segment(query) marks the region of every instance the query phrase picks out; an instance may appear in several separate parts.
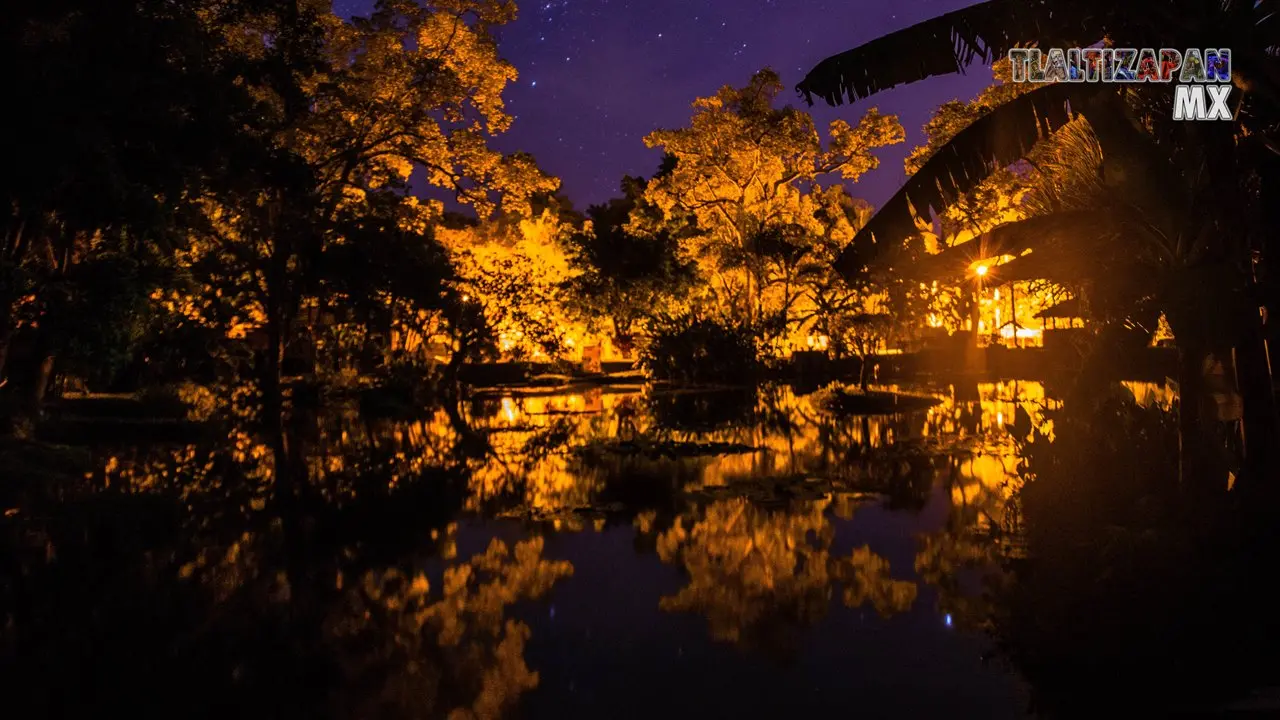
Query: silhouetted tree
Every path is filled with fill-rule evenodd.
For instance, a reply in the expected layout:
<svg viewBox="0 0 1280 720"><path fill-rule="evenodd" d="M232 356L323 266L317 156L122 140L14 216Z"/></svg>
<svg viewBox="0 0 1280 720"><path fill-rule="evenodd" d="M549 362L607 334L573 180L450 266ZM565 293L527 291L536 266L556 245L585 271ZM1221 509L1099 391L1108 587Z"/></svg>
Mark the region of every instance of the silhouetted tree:
<svg viewBox="0 0 1280 720"><path fill-rule="evenodd" d="M630 351L645 319L683 299L697 277L694 265L682 255L677 239L663 229L650 233L629 230L627 226L633 213L638 213L646 182L638 178L623 178L623 196L588 210L589 226L569 237L574 264L581 274L567 282L566 290L584 316L607 318L612 326L612 335L615 345L626 353Z"/></svg>

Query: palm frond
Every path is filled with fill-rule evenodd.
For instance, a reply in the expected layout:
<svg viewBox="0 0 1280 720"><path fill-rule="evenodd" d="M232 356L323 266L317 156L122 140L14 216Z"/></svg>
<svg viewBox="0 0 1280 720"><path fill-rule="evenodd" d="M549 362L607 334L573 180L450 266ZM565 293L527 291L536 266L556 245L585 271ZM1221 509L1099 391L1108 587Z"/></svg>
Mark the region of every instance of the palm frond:
<svg viewBox="0 0 1280 720"><path fill-rule="evenodd" d="M1038 141L1067 125L1097 93L1114 92L1113 86L1058 83L1046 85L1000 106L972 123L932 156L856 235L837 261L837 268L847 276L858 273L881 254L881 249L893 245L917 232L915 218L943 210L999 168L1008 167L1024 157Z"/></svg>
<svg viewBox="0 0 1280 720"><path fill-rule="evenodd" d="M815 95L833 106L862 99L887 89L935 76L959 73L975 61L989 63L1006 54L1009 49L1035 42L1051 47L1074 47L1091 45L1102 37L1105 22L1089 8L1074 3L1069 9L1051 0L988 0L981 3L945 14L878 38L853 49L825 59L811 70L797 86L798 93L812 106Z"/></svg>
<svg viewBox="0 0 1280 720"><path fill-rule="evenodd" d="M1036 172L1031 189L1022 198L1020 204L1027 214L1036 216L1094 206L1105 192L1102 174L1104 155L1100 144L1087 120L1082 117L1067 124L1048 141L1037 147L1028 159L1034 165Z"/></svg>

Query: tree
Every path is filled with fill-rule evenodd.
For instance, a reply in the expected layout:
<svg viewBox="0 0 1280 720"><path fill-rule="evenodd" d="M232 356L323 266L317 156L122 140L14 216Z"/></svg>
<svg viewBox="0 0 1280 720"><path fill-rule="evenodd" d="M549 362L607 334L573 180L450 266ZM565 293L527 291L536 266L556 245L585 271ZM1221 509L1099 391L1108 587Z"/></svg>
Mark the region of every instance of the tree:
<svg viewBox="0 0 1280 720"><path fill-rule="evenodd" d="M304 3L254 17L252 21L226 30L242 40L244 54L260 62L268 71L246 80L262 104L262 120L252 129L280 160L272 173L232 199L214 203L222 221L201 239L222 248L223 254L247 256L249 291L262 311L267 341L261 368L267 417L278 416L281 359L304 305L325 307L324 284L316 271L318 260L333 246L350 242L343 234L359 216L386 211L375 206L393 195L420 228L438 219L444 208L438 203L419 203L406 193L409 175L421 167L426 184L452 192L457 200L486 217L500 207L506 212L527 212L532 195L554 189L557 182L541 173L527 155L504 156L486 145L488 136L504 131L511 122L502 105L501 92L516 71L498 57L492 29L515 16L510 2L417 3L400 0L378 2L371 16L343 23L325 2Z"/></svg>
<svg viewBox="0 0 1280 720"><path fill-rule="evenodd" d="M713 285L720 304L752 324L765 315L765 292L772 279L767 268L767 238L779 228L796 226L816 235L824 231L815 218L817 207L807 190L828 174L852 181L879 165L873 150L905 139L897 119L870 109L856 127L839 120L830 125L830 145L824 149L810 115L790 107L775 109L774 102L782 86L775 72L763 69L743 88L724 87L716 96L696 100L689 128L656 131L645 138L647 146L660 147L675 160L671 170L648 185L644 199L662 212L662 225L670 230L696 228L688 247Z"/></svg>
<svg viewBox="0 0 1280 720"><path fill-rule="evenodd" d="M343 362L367 349L382 354L385 367L401 360L417 366L432 364L431 340L441 332L440 324L453 325L444 318L460 319L458 306L463 302L456 288L459 280L447 250L438 242L428 221L416 212L418 203L386 190L368 193L365 205L349 215L339 217L337 228L338 240L325 247L316 268L323 300L321 319L343 309L348 324L329 323L326 331L351 324L358 346L338 349L333 358ZM322 333L315 341L338 341Z"/></svg>
<svg viewBox="0 0 1280 720"><path fill-rule="evenodd" d="M569 237L573 264L580 274L565 283L565 289L583 315L589 318L606 318L611 325L614 344L624 352L630 352L645 320L682 299L693 285L696 275L696 266L682 255L677 238L667 231L641 232L627 229L632 216L637 214L648 181L627 177L622 184L624 196L588 209L589 223Z"/></svg>
<svg viewBox="0 0 1280 720"><path fill-rule="evenodd" d="M564 279L573 276L571 262L565 247L571 228L558 211L547 208L534 218L509 213L486 221L466 221L454 227L440 230L440 235L451 254L460 276L459 288L468 301L475 303L495 336L498 354L513 360L560 358L583 338L570 317L562 286Z"/></svg>
<svg viewBox="0 0 1280 720"><path fill-rule="evenodd" d="M0 30L1 59L8 67L40 68L40 72L10 74L3 89L12 109L6 115L10 129L0 141L7 167L0 184L5 210L0 216L0 238L3 242L0 276L0 370L8 373L6 404L24 414L37 411L58 355L89 338L57 337L75 326L48 317L70 301L88 309L73 278L104 277L105 273L79 267L112 256L103 254L104 244L125 242L135 260L162 262L192 219L186 199L217 184L217 178L228 165L258 165L265 157L252 145L235 140L256 111L253 99L234 77L235 52L216 30L219 23L242 21L247 10L243 4L211 2L173 3L144 0L136 3L22 3L12 8ZM8 352L14 341L21 345L21 353Z"/></svg>

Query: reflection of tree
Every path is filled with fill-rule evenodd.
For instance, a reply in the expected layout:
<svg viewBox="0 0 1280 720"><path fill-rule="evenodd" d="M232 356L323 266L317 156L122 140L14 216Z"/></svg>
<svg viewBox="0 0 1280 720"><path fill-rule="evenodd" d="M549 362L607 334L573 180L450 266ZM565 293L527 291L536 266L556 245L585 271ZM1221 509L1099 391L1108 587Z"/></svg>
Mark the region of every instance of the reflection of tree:
<svg viewBox="0 0 1280 720"><path fill-rule="evenodd" d="M730 428L738 428L751 424L755 417L759 400L757 387L742 389L703 391L675 391L651 393L648 398L649 409L654 421L655 431L678 438L687 438L690 434L705 433Z"/></svg>
<svg viewBox="0 0 1280 720"><path fill-rule="evenodd" d="M989 606L986 595L965 582L970 573L995 570L996 548L992 542L974 534L970 528L960 528L922 535L915 561L915 570L921 582L936 591L938 599L938 611L951 617L955 626L973 629L987 627ZM988 573L980 578L989 582L1001 576Z"/></svg>
<svg viewBox="0 0 1280 720"><path fill-rule="evenodd" d="M735 642L750 642L751 635L770 621L786 619L801 623L813 622L825 613L829 595L828 557L825 548L830 545L832 531L822 515L824 509L819 503L807 503L798 513L763 513L742 499L715 502L707 509L704 517L686 530L683 517L658 539L658 552L665 563L681 562L689 575L690 583L675 596L662 599L662 609L678 612L698 612L706 615L715 638ZM816 535L816 545L809 544L809 534Z"/></svg>
<svg viewBox="0 0 1280 720"><path fill-rule="evenodd" d="M568 563L543 560L541 539L521 542L512 549L497 541L479 557L447 567L435 594L424 577L412 571L434 556L448 561L456 555L455 526L444 524L462 504L441 494L459 486L457 468L429 463L437 455L430 438L409 426L373 429L341 424L295 440L302 463L297 475L309 489L299 504L276 504L271 497L274 457L253 434L236 429L223 444L111 451L100 458L101 468L0 520L0 649L6 675L28 690L10 699L22 716L124 714L144 705L157 713L182 714L191 706L229 708L244 715L265 697L308 717L425 717L495 718L538 681L522 657L529 629L506 616L511 604L545 594L555 581L573 572ZM316 677L334 690L316 693Z"/></svg>
<svg viewBox="0 0 1280 720"><path fill-rule="evenodd" d="M1251 682L1261 670L1273 678L1274 668L1257 661L1272 656L1276 626L1270 584L1275 547L1253 530L1226 493L1206 497L1197 486L1179 484L1178 418L1156 406L1141 408L1127 389L1084 387L1053 418L1053 442L1040 432L1019 443L1023 461L1017 470L1025 482L1017 492L1027 547L1016 578L998 597L994 626L1006 653L1035 686L1042 702L1065 715L1077 714L1103 697L1112 708L1122 703L1138 703L1145 715L1168 714L1170 704L1215 701Z"/></svg>
<svg viewBox="0 0 1280 720"><path fill-rule="evenodd" d="M968 458L952 460L949 480L951 504L945 527L938 532L922 534L914 568L921 581L937 591L939 612L949 615L955 625L970 628L986 627L988 623L988 598L980 591L980 582L989 584L1003 579L996 563L1006 531L1010 530L1010 480L1014 477L1002 457L988 455L980 455Z"/></svg>
<svg viewBox="0 0 1280 720"><path fill-rule="evenodd" d="M340 662L348 687L375 687L370 693L338 699L349 706L340 715L352 717L432 717L451 710L450 718L494 719L513 706L521 694L538 686L538 674L527 667L522 654L530 632L524 623L504 618L507 607L515 602L544 595L557 580L573 573L570 563L543 560L541 538L520 542L513 551L496 538L485 553L446 570L440 595L433 598L426 576L396 569L365 573L361 582L347 591L326 624L326 636Z"/></svg>
<svg viewBox="0 0 1280 720"><path fill-rule="evenodd" d="M914 582L894 580L889 574L889 562L882 557L870 551L868 546L854 549L849 559L841 561L837 575L846 585L843 595L843 601L847 607L855 608L871 605L883 618L908 611L916 599L917 588Z"/></svg>
<svg viewBox="0 0 1280 720"><path fill-rule="evenodd" d="M657 551L663 562L682 565L690 580L678 594L661 599L661 608L674 612L695 612L706 616L715 639L751 646L789 642L790 630L816 622L826 614L834 584L844 585L844 603L855 608L868 603L884 615L906 611L915 599L915 584L889 578L887 562L863 546L847 558L832 558L829 552L834 532L825 514L829 500L797 503L787 510L768 512L740 498L713 502L700 516L684 515L657 538ZM647 518L640 528L650 527L652 520Z"/></svg>

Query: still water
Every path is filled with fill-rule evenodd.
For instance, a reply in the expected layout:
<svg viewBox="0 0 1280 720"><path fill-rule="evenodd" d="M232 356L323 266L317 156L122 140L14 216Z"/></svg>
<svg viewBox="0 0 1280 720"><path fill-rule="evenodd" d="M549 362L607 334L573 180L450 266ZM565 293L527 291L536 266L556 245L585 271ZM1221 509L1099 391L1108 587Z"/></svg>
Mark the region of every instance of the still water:
<svg viewBox="0 0 1280 720"><path fill-rule="evenodd" d="M243 430L216 444L94 448L92 471L57 501L74 505L75 523L31 522L9 540L23 579L5 637L11 651L31 653L20 681L34 717L124 710L212 717L791 717L1024 717L1029 691L988 639L985 590L1000 579L999 560L1017 556L1010 503L1018 457L1007 428L1019 411L1051 433L1043 414L1055 406L1039 382L1008 382L967 387L911 388L938 400L932 408L890 415L846 415L829 410L823 392L803 394L787 387L696 393L635 388L494 393L411 420L372 419L353 404L294 419L284 451L294 467L288 481L306 489L299 504L279 506L271 448ZM1143 403L1163 401L1153 388L1134 387Z"/></svg>

